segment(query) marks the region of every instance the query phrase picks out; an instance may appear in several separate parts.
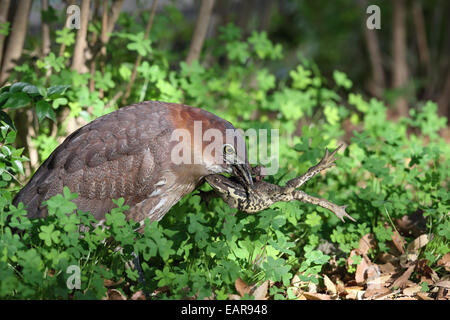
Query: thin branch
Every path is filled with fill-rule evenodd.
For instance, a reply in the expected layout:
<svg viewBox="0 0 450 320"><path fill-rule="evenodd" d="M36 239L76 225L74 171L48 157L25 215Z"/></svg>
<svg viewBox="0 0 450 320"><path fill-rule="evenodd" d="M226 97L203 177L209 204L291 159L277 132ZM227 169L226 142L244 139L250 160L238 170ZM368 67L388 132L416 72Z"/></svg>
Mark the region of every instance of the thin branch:
<svg viewBox="0 0 450 320"><path fill-rule="evenodd" d="M42 13L41 14L41 20L42 44L42 55L43 57L47 56L50 52L51 47L50 38L50 28L48 24L44 21ZM48 11L48 0L41 0L42 12Z"/></svg>
<svg viewBox="0 0 450 320"><path fill-rule="evenodd" d="M189 66L194 60L198 60L201 52L206 35L215 0L202 0L199 15L189 51L186 62Z"/></svg>
<svg viewBox="0 0 450 320"><path fill-rule="evenodd" d="M416 32L418 48L419 50L419 56L422 63L427 69L427 73L430 66L430 55L428 46L427 42L426 29L423 14L421 3L419 1L415 0L412 7L413 13L413 20Z"/></svg>
<svg viewBox="0 0 450 320"><path fill-rule="evenodd" d="M111 34L113 32L115 24L119 16L124 0L115 0L113 4L111 10L110 19L109 17L108 23L107 34Z"/></svg>
<svg viewBox="0 0 450 320"><path fill-rule="evenodd" d="M407 51L406 26L406 5L405 0L394 0L393 29L392 46L393 62L392 85L394 89L404 90L408 82L408 68L406 58ZM403 93L401 95L396 101L396 107L399 115L407 117L408 115L408 105Z"/></svg>
<svg viewBox="0 0 450 320"><path fill-rule="evenodd" d="M80 28L77 33L72 64L72 69L75 70L79 73L84 73L88 71L87 67L85 65L85 51L87 47L87 38L86 40L87 35L89 18L90 0L82 0L81 7Z"/></svg>
<svg viewBox="0 0 450 320"><path fill-rule="evenodd" d="M11 71L16 65L17 62L21 56L26 35L27 31L28 23L28 18L30 11L32 0L21 0L18 4L17 9L15 13L13 22L11 28L11 32L8 38L8 41L3 61L0 79L0 83L4 83L8 78Z"/></svg>
<svg viewBox="0 0 450 320"><path fill-rule="evenodd" d="M1 1L0 2L0 23L3 23L1 24L8 22L7 15L8 17L8 12L10 4L10 0L3 0ZM2 60L3 56L3 53L4 43L6 36L2 34L0 34L0 67L1 65Z"/></svg>

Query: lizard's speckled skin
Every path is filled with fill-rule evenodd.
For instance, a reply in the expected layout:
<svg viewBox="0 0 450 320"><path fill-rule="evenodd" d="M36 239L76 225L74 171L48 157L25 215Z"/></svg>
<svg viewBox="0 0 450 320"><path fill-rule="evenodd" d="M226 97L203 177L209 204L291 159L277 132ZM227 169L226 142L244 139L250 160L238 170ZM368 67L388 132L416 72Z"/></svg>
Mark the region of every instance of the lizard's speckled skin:
<svg viewBox="0 0 450 320"><path fill-rule="evenodd" d="M355 221L352 217L345 212L346 206L338 206L324 199L314 197L296 189L298 188L318 173L334 165L335 157L336 152L342 147L340 146L330 154L327 149L325 155L317 165L312 167L303 175L287 182L285 187L280 186L263 181L255 181L252 188L246 188L238 182L222 175L216 174L205 177L206 180L211 186L229 206L248 213L254 213L265 209L269 207L274 203L282 201L284 202L296 200L321 206L331 211L343 221L345 216L351 220Z"/></svg>

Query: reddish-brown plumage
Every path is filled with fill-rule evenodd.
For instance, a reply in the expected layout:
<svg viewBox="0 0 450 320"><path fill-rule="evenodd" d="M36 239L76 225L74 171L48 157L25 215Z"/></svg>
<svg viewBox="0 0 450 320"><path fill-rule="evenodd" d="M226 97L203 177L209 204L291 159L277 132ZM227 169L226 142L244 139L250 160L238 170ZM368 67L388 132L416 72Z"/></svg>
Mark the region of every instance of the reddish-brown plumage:
<svg viewBox="0 0 450 320"><path fill-rule="evenodd" d="M19 192L14 200L14 204L22 202L27 206L28 216L32 218L46 216L47 208L41 203L54 195L62 192L64 186L79 194L75 202L81 210L92 212L97 219L103 219L105 214L114 207L112 200L122 196L130 207L129 217L141 222L146 216L153 220L160 220L167 211L184 195L194 190L206 175L213 173L211 163L218 172L231 172L231 166L226 163L212 163L215 159L202 154L205 143L195 144L191 141L192 157L200 157L201 163L193 164L174 164L171 158L171 150L179 142L170 140L174 129L187 129L194 137L194 121L200 121L203 131L214 128L224 133L226 129L234 129L232 124L202 109L183 105L152 101L148 101L122 108L95 120L71 134L49 157L41 166L26 186ZM243 141L241 137L237 140Z"/></svg>

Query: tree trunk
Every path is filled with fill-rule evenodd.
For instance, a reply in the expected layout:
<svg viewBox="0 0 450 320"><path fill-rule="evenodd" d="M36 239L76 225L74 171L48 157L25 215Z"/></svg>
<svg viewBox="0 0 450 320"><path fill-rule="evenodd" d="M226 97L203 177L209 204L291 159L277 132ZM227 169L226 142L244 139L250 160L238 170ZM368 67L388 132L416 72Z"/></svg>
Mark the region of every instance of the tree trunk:
<svg viewBox="0 0 450 320"><path fill-rule="evenodd" d="M392 84L393 88L401 90L405 89L408 82L407 52L406 25L406 15L405 0L394 0L393 29L392 47L393 55L393 63L392 70L393 68ZM400 96L395 103L399 116L408 116L408 106L406 98L404 96Z"/></svg>
<svg viewBox="0 0 450 320"><path fill-rule="evenodd" d="M80 28L77 33L72 64L72 69L77 71L79 73L84 73L89 71L85 64L85 51L87 48L87 33L89 18L90 0L82 0L81 7Z"/></svg>
<svg viewBox="0 0 450 320"><path fill-rule="evenodd" d="M444 116L448 118L450 118L450 71L448 74L447 72L447 77L444 84L442 94L439 96L437 101L438 105L438 109L439 115Z"/></svg>
<svg viewBox="0 0 450 320"><path fill-rule="evenodd" d="M368 89L371 94L380 99L386 88L385 76L383 68L383 60L380 48L377 30L375 29L371 30L366 26L366 16L363 20L362 27L364 31L365 40L368 54L371 66L372 74L372 79L368 85ZM369 4L367 0L359 0L358 3L359 7L365 11Z"/></svg>
<svg viewBox="0 0 450 320"><path fill-rule="evenodd" d="M189 66L194 60L198 60L201 52L206 35L211 15L215 0L202 0L199 15L191 43L191 44L187 58L186 62Z"/></svg>
<svg viewBox="0 0 450 320"><path fill-rule="evenodd" d="M421 3L417 0L413 1L413 20L416 32L418 48L419 50L419 55L421 62L426 68L428 73L430 65L430 55L428 46L427 42L426 29L422 9Z"/></svg>
<svg viewBox="0 0 450 320"><path fill-rule="evenodd" d="M113 32L115 24L119 16L124 0L115 0L113 4L111 9L111 13L109 18L108 20L108 24L107 33L109 34Z"/></svg>
<svg viewBox="0 0 450 320"><path fill-rule="evenodd" d="M125 104L129 96L137 74L137 69L141 62L142 57L138 52L138 55L136 59L130 79L128 83L126 91L122 99L122 103ZM148 22L147 23L145 32L144 36L144 40L148 38L152 27L154 18L156 11L158 0L153 0L153 2Z"/></svg>
<svg viewBox="0 0 450 320"><path fill-rule="evenodd" d="M20 0L15 14L5 53L0 77L0 83L4 83L8 78L11 71L16 65L17 61L21 56L26 34L27 33L28 19L32 2L32 0Z"/></svg>
<svg viewBox="0 0 450 320"><path fill-rule="evenodd" d="M0 24L4 24L4 23L8 22L8 12L10 4L10 0L1 0L0 3ZM4 43L5 39L5 35L0 34L0 66L1 66L3 55Z"/></svg>
<svg viewBox="0 0 450 320"><path fill-rule="evenodd" d="M41 14L41 22L42 42L42 55L43 57L47 56L50 52L51 47L50 38L50 29L48 24L44 21L42 13ZM48 9L48 0L41 0L42 11L47 11Z"/></svg>

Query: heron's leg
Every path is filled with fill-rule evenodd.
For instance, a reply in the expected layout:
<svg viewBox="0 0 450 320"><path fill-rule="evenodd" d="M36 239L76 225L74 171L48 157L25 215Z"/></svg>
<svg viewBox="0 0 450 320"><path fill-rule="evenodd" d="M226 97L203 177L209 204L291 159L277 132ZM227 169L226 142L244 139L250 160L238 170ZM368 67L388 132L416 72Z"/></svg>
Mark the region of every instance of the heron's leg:
<svg viewBox="0 0 450 320"><path fill-rule="evenodd" d="M357 221L349 215L345 210L347 206L339 206L327 200L321 198L317 198L309 195L302 191L298 190L294 190L292 194L294 199L302 202L317 205L327 209L334 213L341 221L345 222L343 217L346 217L355 222Z"/></svg>
<svg viewBox="0 0 450 320"><path fill-rule="evenodd" d="M148 298L150 295L148 291L147 293L146 283L143 271L140 263L139 256L139 255L134 252L132 252L133 258L132 262L134 266L134 267L138 272L139 278L138 276L138 281L143 287L143 291L144 295Z"/></svg>
<svg viewBox="0 0 450 320"><path fill-rule="evenodd" d="M287 193L293 192L296 189L302 186L303 184L322 171L331 167L335 165L335 156L337 152L343 145L341 143L335 150L330 153L327 148L324 156L318 164L308 169L306 173L299 177L289 180L286 184L284 191Z"/></svg>

